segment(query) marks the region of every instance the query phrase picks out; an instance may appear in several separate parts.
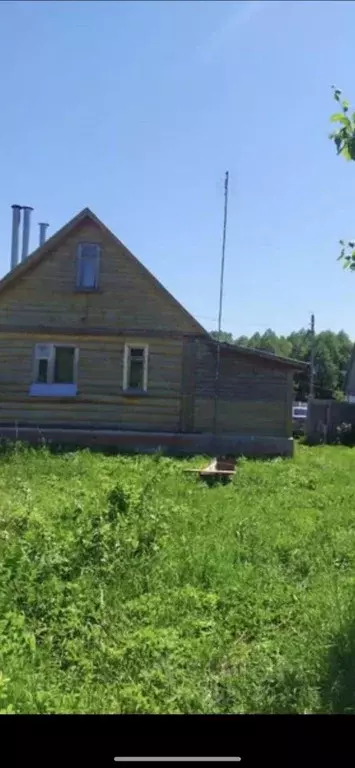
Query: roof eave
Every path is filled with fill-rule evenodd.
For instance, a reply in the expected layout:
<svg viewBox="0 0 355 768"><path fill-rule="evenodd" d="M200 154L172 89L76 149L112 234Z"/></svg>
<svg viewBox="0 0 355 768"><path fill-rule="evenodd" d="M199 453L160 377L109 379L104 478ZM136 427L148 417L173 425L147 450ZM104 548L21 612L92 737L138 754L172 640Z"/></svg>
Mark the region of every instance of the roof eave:
<svg viewBox="0 0 355 768"><path fill-rule="evenodd" d="M296 371L307 370L309 367L309 363L273 354L273 353L244 346L235 344L229 344L226 342L222 342L220 346L224 350L233 352L234 351L238 353L267 360L271 362L274 362L280 365L286 366ZM213 341L216 346L219 342L213 339Z"/></svg>

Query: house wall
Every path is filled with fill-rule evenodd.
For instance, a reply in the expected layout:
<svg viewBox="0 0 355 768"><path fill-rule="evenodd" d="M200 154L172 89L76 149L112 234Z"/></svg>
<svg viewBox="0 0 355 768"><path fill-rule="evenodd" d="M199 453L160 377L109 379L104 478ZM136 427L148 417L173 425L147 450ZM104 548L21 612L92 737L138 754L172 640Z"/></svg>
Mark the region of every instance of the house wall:
<svg viewBox="0 0 355 768"><path fill-rule="evenodd" d="M171 331L189 333L201 333L201 327L165 294L135 259L111 236L89 219L85 220L40 262L2 292L0 296L0 329L6 327L71 329L75 332L93 329L123 329ZM99 290L94 292L76 292L76 250L79 243L84 241L99 243L102 249L100 260Z"/></svg>
<svg viewBox="0 0 355 768"><path fill-rule="evenodd" d="M180 430L183 344L182 340L130 336L90 338L78 335L74 336L39 334L0 334L0 424L29 424L37 426L51 425L86 426L132 430L172 432ZM76 344L79 348L78 383L78 393L75 398L45 397L35 397L28 394L32 379L34 344L40 343L65 343ZM137 397L123 393L122 389L124 343L133 343L149 344L148 393Z"/></svg>
<svg viewBox="0 0 355 768"><path fill-rule="evenodd" d="M0 333L0 424L7 425L60 426L160 432L212 433L214 428L216 348L206 343L188 337L177 339L167 337L107 336L93 337L29 332ZM221 356L216 430L218 434L243 436L290 437L292 433L292 376L283 368L275 368L268 362L251 360L233 352ZM33 356L36 343L67 343L79 346L78 393L75 398L32 396L28 394L33 378ZM149 345L148 393L144 395L134 396L122 392L124 343L140 343Z"/></svg>
<svg viewBox="0 0 355 768"><path fill-rule="evenodd" d="M281 436L290 437L292 433L292 376L287 368L259 358L252 359L248 356L238 355L234 352L221 350L218 391L216 431L225 434L272 436ZM214 426L215 400L216 348L200 340L196 347L196 362L194 406L194 428L196 432L212 432Z"/></svg>

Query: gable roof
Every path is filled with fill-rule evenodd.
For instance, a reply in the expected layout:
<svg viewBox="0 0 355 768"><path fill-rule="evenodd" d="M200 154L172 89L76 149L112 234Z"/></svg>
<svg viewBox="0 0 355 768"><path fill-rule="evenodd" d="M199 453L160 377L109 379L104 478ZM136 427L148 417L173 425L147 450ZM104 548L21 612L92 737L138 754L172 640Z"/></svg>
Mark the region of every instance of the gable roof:
<svg viewBox="0 0 355 768"><path fill-rule="evenodd" d="M58 230L39 247L29 255L27 259L19 264L5 275L0 282L0 294L13 285L23 276L31 270L35 269L50 253L66 237L85 219L89 219L98 226L105 235L113 239L117 245L124 250L129 259L135 262L148 280L172 303L195 325L196 331L205 337L209 335L207 331L202 326L159 281L129 250L99 218L92 212L90 208L85 207L59 230Z"/></svg>

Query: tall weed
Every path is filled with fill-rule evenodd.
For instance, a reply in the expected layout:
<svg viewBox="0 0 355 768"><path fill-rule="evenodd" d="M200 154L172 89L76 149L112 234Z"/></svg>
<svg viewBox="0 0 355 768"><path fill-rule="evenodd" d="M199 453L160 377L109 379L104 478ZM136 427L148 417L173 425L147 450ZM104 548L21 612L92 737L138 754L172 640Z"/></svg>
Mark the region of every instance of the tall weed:
<svg viewBox="0 0 355 768"><path fill-rule="evenodd" d="M241 462L231 485L209 488L182 471L199 461L176 461L159 456L110 457L88 451L52 454L46 448L2 447L0 465L0 711L7 713L90 712L190 713L355 711L348 689L339 694L342 649L346 649L345 665L350 657L355 556L355 481L352 452L342 447L300 448L294 461Z"/></svg>

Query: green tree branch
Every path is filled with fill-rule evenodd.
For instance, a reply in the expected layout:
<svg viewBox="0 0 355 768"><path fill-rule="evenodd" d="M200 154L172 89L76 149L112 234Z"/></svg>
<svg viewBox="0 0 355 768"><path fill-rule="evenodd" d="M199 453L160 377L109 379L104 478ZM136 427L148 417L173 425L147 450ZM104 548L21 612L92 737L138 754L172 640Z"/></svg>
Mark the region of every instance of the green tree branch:
<svg viewBox="0 0 355 768"><path fill-rule="evenodd" d="M342 98L342 92L333 86L333 93L335 101L340 105L341 111L333 114L330 119L332 123L337 123L338 127L328 136L334 143L338 154L348 161L355 160L355 112L350 113L350 107L348 102ZM338 260L342 262L344 267L349 269L355 272L355 241L352 240L348 241L340 240L341 250Z"/></svg>

